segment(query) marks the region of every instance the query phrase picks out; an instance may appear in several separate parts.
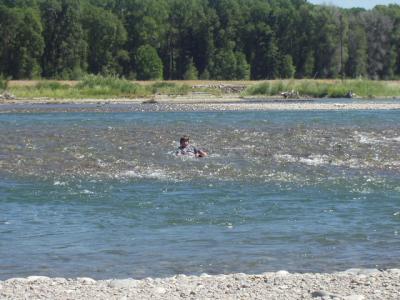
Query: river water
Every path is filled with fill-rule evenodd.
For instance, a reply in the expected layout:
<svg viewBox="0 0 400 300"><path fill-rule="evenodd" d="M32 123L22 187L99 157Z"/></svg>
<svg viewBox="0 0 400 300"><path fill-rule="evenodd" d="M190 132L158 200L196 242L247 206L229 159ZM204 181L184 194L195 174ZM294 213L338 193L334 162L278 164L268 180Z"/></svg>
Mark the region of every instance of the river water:
<svg viewBox="0 0 400 300"><path fill-rule="evenodd" d="M214 274L238 272L253 273L282 270L305 272L330 272L355 267L400 267L400 111L328 111L152 112L109 110L101 112L86 111L82 105L82 110L50 112L25 109L20 111L7 110L0 114L0 279L33 275L73 277L86 276L95 278L162 277L178 274ZM193 144L208 151L210 157L198 159L175 157L179 136L188 134Z"/></svg>

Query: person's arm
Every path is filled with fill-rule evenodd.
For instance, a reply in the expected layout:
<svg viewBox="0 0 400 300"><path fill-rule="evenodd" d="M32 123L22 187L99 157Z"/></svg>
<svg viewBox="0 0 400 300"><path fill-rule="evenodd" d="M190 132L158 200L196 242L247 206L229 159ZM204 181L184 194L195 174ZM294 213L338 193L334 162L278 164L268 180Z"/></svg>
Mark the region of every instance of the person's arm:
<svg viewBox="0 0 400 300"><path fill-rule="evenodd" d="M181 156L182 154L181 148L179 146L178 148L175 152L176 157L177 156Z"/></svg>
<svg viewBox="0 0 400 300"><path fill-rule="evenodd" d="M197 148L196 157L205 157L209 154L208 153L202 150L198 149Z"/></svg>

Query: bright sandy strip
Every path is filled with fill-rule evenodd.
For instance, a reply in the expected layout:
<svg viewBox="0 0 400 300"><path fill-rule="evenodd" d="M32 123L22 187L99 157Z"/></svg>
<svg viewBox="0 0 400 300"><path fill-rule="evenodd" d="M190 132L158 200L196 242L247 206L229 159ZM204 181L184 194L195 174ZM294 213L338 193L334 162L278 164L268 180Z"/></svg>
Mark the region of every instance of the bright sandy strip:
<svg viewBox="0 0 400 300"><path fill-rule="evenodd" d="M308 273L304 274L290 274L285 271L255 275L238 274L226 275L211 275L192 276L178 275L170 278L156 279L148 278L141 280L128 279L110 280L94 280L90 278L83 278L71 279L34 276L26 278L18 278L0 281L0 299L124 299L264 299L323 299L352 300L373 299L396 300L400 299L400 269L391 269L384 271L373 269L351 269L344 272L329 274Z"/></svg>

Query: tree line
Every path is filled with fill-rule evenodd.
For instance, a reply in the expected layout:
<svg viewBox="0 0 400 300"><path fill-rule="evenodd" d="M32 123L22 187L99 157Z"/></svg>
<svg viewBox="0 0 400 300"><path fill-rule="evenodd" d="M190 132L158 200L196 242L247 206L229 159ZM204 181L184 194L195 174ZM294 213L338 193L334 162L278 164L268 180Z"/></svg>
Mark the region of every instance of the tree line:
<svg viewBox="0 0 400 300"><path fill-rule="evenodd" d="M80 0L0 0L0 74L5 77L15 79L47 78L58 79L77 79L86 74L116 75L131 79L147 80L154 79L251 79L255 80L282 78L355 78L390 79L400 77L400 5L376 6L372 11L359 8L348 9L310 4L305 0Z"/></svg>

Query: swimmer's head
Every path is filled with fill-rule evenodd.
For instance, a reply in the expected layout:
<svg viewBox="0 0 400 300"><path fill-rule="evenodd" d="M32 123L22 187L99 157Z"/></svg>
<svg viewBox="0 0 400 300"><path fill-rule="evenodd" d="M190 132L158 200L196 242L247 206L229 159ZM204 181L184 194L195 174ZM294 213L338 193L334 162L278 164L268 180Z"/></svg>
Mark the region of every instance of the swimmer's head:
<svg viewBox="0 0 400 300"><path fill-rule="evenodd" d="M187 135L183 136L180 139L180 146L183 147L187 147L189 144L189 136L185 136Z"/></svg>

